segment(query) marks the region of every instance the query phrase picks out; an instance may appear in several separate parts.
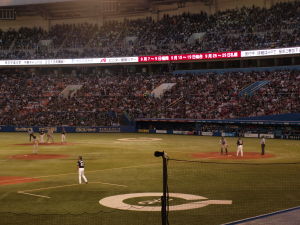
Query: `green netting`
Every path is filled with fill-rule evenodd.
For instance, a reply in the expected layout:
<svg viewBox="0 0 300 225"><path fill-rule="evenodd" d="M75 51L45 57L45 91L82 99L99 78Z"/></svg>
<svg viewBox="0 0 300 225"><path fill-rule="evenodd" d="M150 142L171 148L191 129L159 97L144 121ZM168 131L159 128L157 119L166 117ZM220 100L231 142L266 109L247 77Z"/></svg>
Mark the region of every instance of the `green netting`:
<svg viewBox="0 0 300 225"><path fill-rule="evenodd" d="M195 209L176 211L172 211L170 207L169 220L169 224L187 224L191 225L210 224L220 224L263 214L300 205L300 178L299 180L300 163L274 163L270 164L252 163L243 162L239 163L203 162L198 161L176 160L169 159L168 162L168 181L169 193L182 193L200 196L207 198L203 200L182 200L170 197L171 201L169 201L170 206L177 204L188 203L200 204L208 200L232 200L232 204L228 205L216 204L210 204L204 207Z"/></svg>

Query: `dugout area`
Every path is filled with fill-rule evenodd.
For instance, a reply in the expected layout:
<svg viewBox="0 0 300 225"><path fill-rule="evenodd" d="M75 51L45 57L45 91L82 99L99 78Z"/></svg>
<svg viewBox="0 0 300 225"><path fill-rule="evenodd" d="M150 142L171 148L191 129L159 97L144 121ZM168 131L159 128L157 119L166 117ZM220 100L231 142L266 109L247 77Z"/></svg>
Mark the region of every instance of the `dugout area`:
<svg viewBox="0 0 300 225"><path fill-rule="evenodd" d="M267 139L266 152L274 157L248 159L196 158L192 155L210 152L219 152L219 138L181 135L137 134L68 134L68 141L77 144L69 145L50 145L40 146L38 155L65 155L69 157L39 160L14 159L10 156L31 154L32 146L28 145L15 145L26 143L28 136L23 133L0 133L0 157L2 168L0 176L13 180L32 180L32 182L8 183L0 183L0 195L1 203L0 207L1 225L12 225L22 224L39 225L66 224L70 225L82 223L89 225L99 224L112 225L134 225L161 224L160 212L155 210L160 204L160 199L157 193L162 193L162 167L161 160L153 156L154 151L166 151L170 159L168 163L168 171L170 200L169 223L176 225L223 224L276 211L299 206L300 192L300 182L298 178L300 169L300 143L296 140L289 140ZM82 155L86 163L86 173L89 183L78 185L78 176L76 166L77 155ZM260 151L259 139L253 138L244 138L244 153L256 153ZM126 208L119 209L106 206L99 203L102 199L114 197L116 203ZM227 138L230 153L236 152L236 138ZM54 137L59 139L58 135Z"/></svg>

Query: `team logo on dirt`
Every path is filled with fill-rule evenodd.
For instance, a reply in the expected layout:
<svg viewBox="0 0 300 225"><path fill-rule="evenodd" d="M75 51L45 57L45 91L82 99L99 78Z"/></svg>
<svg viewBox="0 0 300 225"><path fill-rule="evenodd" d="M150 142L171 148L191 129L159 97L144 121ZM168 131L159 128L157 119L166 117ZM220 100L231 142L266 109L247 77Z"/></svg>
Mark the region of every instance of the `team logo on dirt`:
<svg viewBox="0 0 300 225"><path fill-rule="evenodd" d="M123 210L138 211L161 211L160 201L160 197L163 193L149 193L137 193L118 195L107 197L100 200L99 203L104 206L111 208ZM177 193L169 193L169 211L174 211L194 209L201 208L210 205L228 205L232 204L232 200L209 200L205 197L196 195Z"/></svg>

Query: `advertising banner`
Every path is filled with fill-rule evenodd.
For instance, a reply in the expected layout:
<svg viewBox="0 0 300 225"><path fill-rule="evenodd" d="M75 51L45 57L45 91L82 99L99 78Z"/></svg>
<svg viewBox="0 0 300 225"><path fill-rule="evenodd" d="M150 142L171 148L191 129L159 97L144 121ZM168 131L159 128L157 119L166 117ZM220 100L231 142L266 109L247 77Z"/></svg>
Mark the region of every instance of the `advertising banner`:
<svg viewBox="0 0 300 225"><path fill-rule="evenodd" d="M156 130L156 133L159 134L167 134L167 130Z"/></svg>
<svg viewBox="0 0 300 225"><path fill-rule="evenodd" d="M239 51L235 51L231 52L227 52L207 53L203 53L187 54L167 55L147 56L139 56L138 59L139 62L155 62L174 61L185 61L190 60L188 61L195 60L200 60L219 59L237 58L241 57L241 52Z"/></svg>
<svg viewBox="0 0 300 225"><path fill-rule="evenodd" d="M263 137L273 139L274 138L274 134L260 134L259 137L262 138Z"/></svg>
<svg viewBox="0 0 300 225"><path fill-rule="evenodd" d="M62 131L62 128L64 129L66 133L115 133L126 132L130 133L136 131L134 126L116 126L86 127L63 126L63 127L51 127L53 130L58 133ZM12 126L1 126L0 128L0 132L26 132L29 130L27 129L32 129L36 133L40 132L42 130L46 130L50 128L50 127L42 127L36 126L32 127L26 126L23 127L19 126L18 127Z"/></svg>
<svg viewBox="0 0 300 225"><path fill-rule="evenodd" d="M147 129L138 129L138 132L141 133L149 133L149 130Z"/></svg>
<svg viewBox="0 0 300 225"><path fill-rule="evenodd" d="M184 134L184 131L181 131L173 130L173 134Z"/></svg>
<svg viewBox="0 0 300 225"><path fill-rule="evenodd" d="M235 137L236 135L236 133L234 132L222 132L221 136L226 137Z"/></svg>
<svg viewBox="0 0 300 225"><path fill-rule="evenodd" d="M252 57L269 56L283 55L296 54L300 54L300 47L288 47L290 48L285 48L269 49L257 50L241 51L241 57Z"/></svg>
<svg viewBox="0 0 300 225"><path fill-rule="evenodd" d="M116 57L112 58L88 58L68 59L47 59L27 60L0 60L0 66L36 66L55 65L69 65L90 64L110 64L125 63L129 63L138 62L138 57Z"/></svg>
<svg viewBox="0 0 300 225"><path fill-rule="evenodd" d="M259 134L255 133L244 133L244 137L254 138L258 138L259 136Z"/></svg>
<svg viewBox="0 0 300 225"><path fill-rule="evenodd" d="M300 54L300 47L289 47L287 48L266 49L254 50L237 51L223 52L201 53L182 54L164 55L138 56L126 57L93 58L86 58L64 59L39 59L17 60L0 60L0 66L36 66L59 65L67 65L102 64L119 64L134 63L157 62L168 62L187 61L191 61L219 59L226 59L246 57L251 57L272 56L281 55Z"/></svg>

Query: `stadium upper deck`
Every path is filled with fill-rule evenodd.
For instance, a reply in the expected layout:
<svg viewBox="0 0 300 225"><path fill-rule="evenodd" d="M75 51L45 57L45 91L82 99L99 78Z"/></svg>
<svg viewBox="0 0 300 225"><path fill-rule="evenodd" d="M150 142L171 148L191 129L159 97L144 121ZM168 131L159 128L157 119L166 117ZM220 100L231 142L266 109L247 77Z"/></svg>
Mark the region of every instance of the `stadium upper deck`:
<svg viewBox="0 0 300 225"><path fill-rule="evenodd" d="M176 16L163 16L159 21L149 17L141 19L107 22L100 26L92 23L74 24L58 24L51 26L48 31L40 27L31 28L23 27L17 30L11 29L0 32L0 59L30 59L53 58L73 58L130 56L147 55L192 53L209 52L218 52L257 49L300 46L300 20L299 15L300 1L287 3L280 3L273 5L270 9L254 7L228 10L210 15L204 12L196 14L184 14Z"/></svg>
<svg viewBox="0 0 300 225"><path fill-rule="evenodd" d="M123 72L130 71L129 66L121 73L103 74L104 69L90 68L81 69L75 68L73 72L49 68L44 70L10 69L1 72L0 124L4 125L88 125L86 126L119 124L119 117L125 112L135 118L151 117L160 118L227 119L231 118L299 112L299 71L253 72L230 72L220 75L208 73L201 76L189 75L169 76L165 73L168 69L160 66L160 73L148 73L147 75L136 72ZM126 56L212 52L300 46L300 1L287 3L278 3L269 8L249 7L228 10L211 14L205 12L194 14L166 15L157 20L149 17L140 19L107 22L100 26L92 23L68 24L51 25L49 31L43 27L25 27L0 31L0 59L47 59L101 57ZM260 81L270 82L252 96L239 96L239 92L245 87ZM160 98L154 98L150 93L161 84L170 82L177 84ZM61 94L66 87L73 84L83 85L81 89L73 96L62 99ZM136 67L132 71L139 71Z"/></svg>

